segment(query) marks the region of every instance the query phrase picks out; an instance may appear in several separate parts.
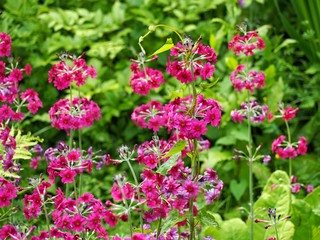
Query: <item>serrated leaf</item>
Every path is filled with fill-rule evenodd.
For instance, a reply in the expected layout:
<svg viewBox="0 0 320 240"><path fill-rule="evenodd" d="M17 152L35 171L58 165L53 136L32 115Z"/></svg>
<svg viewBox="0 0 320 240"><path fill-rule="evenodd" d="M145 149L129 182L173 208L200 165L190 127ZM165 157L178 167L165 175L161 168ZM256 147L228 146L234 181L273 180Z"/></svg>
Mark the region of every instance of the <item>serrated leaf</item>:
<svg viewBox="0 0 320 240"><path fill-rule="evenodd" d="M173 155L165 162L158 168L157 173L163 174L163 175L167 173L175 164L176 166L177 160L181 155L181 152L180 152L178 153L177 153Z"/></svg>
<svg viewBox="0 0 320 240"><path fill-rule="evenodd" d="M174 47L174 46L173 42L171 38L167 38L166 43L156 51L152 54L149 56L153 56L158 54L169 50L173 47Z"/></svg>
<svg viewBox="0 0 320 240"><path fill-rule="evenodd" d="M189 217L189 213L187 213L183 216L180 216L180 212L176 209L170 212L168 217L164 220L164 223L161 228L161 234L163 234L169 230L176 224L180 222L185 220L185 219Z"/></svg>
<svg viewBox="0 0 320 240"><path fill-rule="evenodd" d="M20 175L19 177L16 173L12 173L8 171L4 171L3 168L3 166L0 162L0 177L5 178L20 178Z"/></svg>
<svg viewBox="0 0 320 240"><path fill-rule="evenodd" d="M184 140L179 140L164 157L165 158L169 157L175 154L180 152L185 149L186 143L186 141Z"/></svg>
<svg viewBox="0 0 320 240"><path fill-rule="evenodd" d="M202 209L198 214L196 218L201 224L201 227L210 226L218 227L218 224L215 218L213 213L212 213L206 209Z"/></svg>

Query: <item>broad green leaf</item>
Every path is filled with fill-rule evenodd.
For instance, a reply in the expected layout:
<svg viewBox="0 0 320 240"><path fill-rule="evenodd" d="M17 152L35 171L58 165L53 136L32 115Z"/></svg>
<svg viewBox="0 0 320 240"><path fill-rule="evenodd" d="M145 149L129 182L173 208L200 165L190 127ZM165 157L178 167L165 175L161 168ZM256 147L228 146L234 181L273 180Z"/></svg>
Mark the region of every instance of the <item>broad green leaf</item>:
<svg viewBox="0 0 320 240"><path fill-rule="evenodd" d="M171 38L167 38L166 43L156 51L152 54L150 55L153 56L158 54L169 50L173 47L174 47L174 46L173 42Z"/></svg>
<svg viewBox="0 0 320 240"><path fill-rule="evenodd" d="M286 172L277 170L270 176L265 186L261 195L254 205L254 214L255 218L264 220L268 220L268 208L276 208L277 215L285 216L289 215L291 194L290 183L290 179ZM255 239L265 239L269 236L272 236L274 230L271 228L266 231L263 223L254 223L254 233ZM287 232L290 237L292 233L287 228L290 224L283 222L279 222L279 228L283 228ZM279 239L291 239L284 236ZM250 225L250 221L248 221L248 226Z"/></svg>
<svg viewBox="0 0 320 240"><path fill-rule="evenodd" d="M181 152L180 152L178 153L177 153L173 155L165 162L158 168L157 172L161 174L165 174L175 165L176 165L178 159L181 155Z"/></svg>
<svg viewBox="0 0 320 240"><path fill-rule="evenodd" d="M218 162L232 159L233 154L229 151L224 151L219 148L210 148L208 152L208 160L204 164L206 168L214 168L215 166Z"/></svg>
<svg viewBox="0 0 320 240"><path fill-rule="evenodd" d="M316 187L311 193L306 196L304 200L305 200L305 202L309 204L311 207L314 213L320 216L320 186Z"/></svg>
<svg viewBox="0 0 320 240"><path fill-rule="evenodd" d="M179 140L170 150L164 157L165 158L169 157L180 152L185 149L186 143L186 141L184 140Z"/></svg>
<svg viewBox="0 0 320 240"><path fill-rule="evenodd" d="M290 221L294 222L295 228L294 240L307 239L316 239L317 235L314 235L314 233L313 229L320 226L320 216L315 214L310 204L309 205L306 201L299 199L297 199L293 201Z"/></svg>
<svg viewBox="0 0 320 240"><path fill-rule="evenodd" d="M223 222L221 226L220 235L222 236L221 240L247 240L249 239L248 228L246 224L240 219L239 218L235 218Z"/></svg>

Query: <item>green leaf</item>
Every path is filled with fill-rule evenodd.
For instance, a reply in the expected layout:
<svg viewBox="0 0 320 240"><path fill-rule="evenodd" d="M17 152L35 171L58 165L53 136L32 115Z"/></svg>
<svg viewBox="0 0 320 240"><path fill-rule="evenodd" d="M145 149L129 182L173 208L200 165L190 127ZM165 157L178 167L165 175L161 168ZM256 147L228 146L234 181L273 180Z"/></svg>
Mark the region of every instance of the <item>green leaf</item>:
<svg viewBox="0 0 320 240"><path fill-rule="evenodd" d="M276 49L275 47L274 53L277 53L281 48L286 47L292 44L296 44L298 42L294 39L285 39Z"/></svg>
<svg viewBox="0 0 320 240"><path fill-rule="evenodd" d="M277 214L281 214L281 216L288 216L290 209L290 197L291 193L290 184L290 179L286 172L277 170L270 176L265 186L261 195L254 205L254 210L255 218L260 219L268 220L268 208L276 208ZM268 230L265 230L263 223L254 223L254 233L255 239L266 239L269 235L269 237L274 236L274 229L270 227ZM278 228L281 229L288 234L289 237L284 236L282 232L280 239L292 239L288 238L293 235L290 229L287 229L291 224L283 221L278 223ZM248 221L248 226L250 225L250 221ZM291 230L294 231L294 226Z"/></svg>
<svg viewBox="0 0 320 240"><path fill-rule="evenodd" d="M156 51L152 54L149 56L153 56L158 54L169 50L173 47L174 47L174 46L173 42L171 38L167 38L166 43Z"/></svg>
<svg viewBox="0 0 320 240"><path fill-rule="evenodd" d="M222 240L248 240L249 238L248 232L248 228L246 224L240 219L239 218L235 218L223 222L221 226L220 235L223 236Z"/></svg>
<svg viewBox="0 0 320 240"><path fill-rule="evenodd" d="M208 160L204 163L202 167L209 168L214 168L217 163L223 161L232 159L233 154L229 151L224 151L219 148L216 147L214 148L209 149L208 154Z"/></svg>
<svg viewBox="0 0 320 240"><path fill-rule="evenodd" d="M240 179L242 180L238 183L236 180L232 179L230 183L230 190L232 194L233 194L237 201L241 200L240 199L244 193L248 185L246 180L244 179Z"/></svg>
<svg viewBox="0 0 320 240"><path fill-rule="evenodd" d="M209 211L205 208L200 210L196 218L201 224L201 227L210 226L218 227L218 224L213 213Z"/></svg>
<svg viewBox="0 0 320 240"><path fill-rule="evenodd" d="M313 211L312 207L305 201L300 199L295 199L293 202L292 206L291 217L290 221L294 222L295 228L294 240L305 239L316 239L317 236L314 233L313 229L320 226L320 216L315 214Z"/></svg>
<svg viewBox="0 0 320 240"><path fill-rule="evenodd" d="M165 158L169 157L180 152L185 149L186 143L186 141L184 140L179 140L179 141L175 143L175 144L170 150L164 157Z"/></svg>
<svg viewBox="0 0 320 240"><path fill-rule="evenodd" d="M3 168L3 166L1 162L0 164L0 177L5 178L20 178L20 176L15 173L12 173L8 171L4 171Z"/></svg>
<svg viewBox="0 0 320 240"><path fill-rule="evenodd" d="M278 78L280 79L272 85L268 93L267 100L267 104L269 107L270 111L275 112L278 108L280 102L282 101L284 93L284 84L282 78Z"/></svg>
<svg viewBox="0 0 320 240"><path fill-rule="evenodd" d="M235 139L234 135L230 135L232 134L225 136L218 139L216 142L217 145L234 145L236 142L236 137Z"/></svg>
<svg viewBox="0 0 320 240"><path fill-rule="evenodd" d="M316 187L311 193L306 196L304 200L305 200L305 202L309 204L311 207L314 213L320 216L320 186Z"/></svg>
<svg viewBox="0 0 320 240"><path fill-rule="evenodd" d="M161 228L161 234L165 233L166 232L171 229L174 225L180 222L185 220L185 219L189 217L189 213L187 213L183 216L181 216L179 211L175 209L176 210L174 210L170 212L168 217L164 220L164 223L162 227Z"/></svg>
<svg viewBox="0 0 320 240"><path fill-rule="evenodd" d="M157 173L163 174L163 175L167 173L175 164L176 166L177 160L181 155L181 152L180 152L178 153L177 153L173 155L165 162L158 168Z"/></svg>
<svg viewBox="0 0 320 240"><path fill-rule="evenodd" d="M232 57L226 57L225 60L227 67L232 70L235 70L238 65L238 62L236 58Z"/></svg>

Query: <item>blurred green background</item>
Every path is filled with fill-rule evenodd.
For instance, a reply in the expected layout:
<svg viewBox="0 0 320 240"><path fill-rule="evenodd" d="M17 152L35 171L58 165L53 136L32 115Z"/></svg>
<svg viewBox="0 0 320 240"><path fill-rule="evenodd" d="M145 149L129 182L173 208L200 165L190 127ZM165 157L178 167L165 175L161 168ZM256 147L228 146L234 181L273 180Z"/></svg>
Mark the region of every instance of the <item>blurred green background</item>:
<svg viewBox="0 0 320 240"><path fill-rule="evenodd" d="M215 206L226 219L243 214L237 208L248 204L247 185L248 168L245 162L232 160L233 148L244 149L247 139L245 126L234 124L230 119L230 112L242 103L246 96L234 91L228 77L241 59L227 49L228 43L236 33L236 26L246 20L249 30L257 30L266 43L266 49L251 59L256 69L266 72L267 86L255 93L256 99L267 104L274 113L282 100L287 105L300 108L296 118L290 122L293 139L303 136L307 137L309 150L307 155L294 159L294 173L301 183L319 185L320 135L320 113L319 109L320 97L320 25L318 19L320 15L320 9L318 0L310 1L250 0L246 1L226 0L132 0L122 1L88 0L84 1L22 0L0 1L1 17L0 32L5 31L13 38L13 56L22 58L21 67L30 62L33 68L32 75L24 80L22 88L33 88L38 91L45 107L35 116L29 118L23 124L24 131L30 131L45 140L41 146L45 149L66 138L65 132L52 129L47 112L55 102L67 95L68 91L58 92L48 81L47 73L54 63L58 62L57 54L64 50L78 55L86 51L85 59L96 68L98 73L97 79L90 79L85 86L81 88L82 95L94 100L100 106L103 117L91 127L83 131L84 146L110 153L112 157L117 158L116 149L123 144L133 147L151 139L152 132L137 128L129 118L135 107L152 99L157 99L163 103L167 102L182 88L177 81L165 74L166 85L144 97L132 93L129 83L130 71L130 59L135 58L139 52L138 39L147 32L150 25L165 24L191 36L194 40L202 35L202 42L214 48L218 56L214 78L218 80L218 84L202 92L205 96L219 100L223 107L223 117L220 129L209 128L207 136L211 143L210 151L202 155L203 167L214 167L225 184L222 199ZM280 135L285 134L286 127L280 119L272 122L267 122L253 128L255 146L262 144L261 153L270 155L272 141ZM96 179L88 176L86 188L94 192L97 197L108 198L113 175L117 169L112 165L96 173ZM267 166L257 162L254 167L255 175L255 195L258 196L270 173L276 169L288 170L288 163L284 160L276 159L272 154L272 162ZM163 45L168 37L179 40L171 31L160 29L147 37L142 43L149 55ZM164 71L168 53L163 53L152 66ZM37 173L27 168L23 173L28 176L44 171L46 165L43 160ZM236 182L243 191L239 193L231 186L232 179Z"/></svg>

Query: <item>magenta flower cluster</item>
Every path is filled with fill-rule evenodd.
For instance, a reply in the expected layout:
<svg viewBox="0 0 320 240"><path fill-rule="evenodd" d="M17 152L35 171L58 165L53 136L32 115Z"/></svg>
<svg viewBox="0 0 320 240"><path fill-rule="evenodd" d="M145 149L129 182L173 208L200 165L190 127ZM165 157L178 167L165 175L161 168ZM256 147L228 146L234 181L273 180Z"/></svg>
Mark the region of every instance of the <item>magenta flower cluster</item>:
<svg viewBox="0 0 320 240"><path fill-rule="evenodd" d="M85 127L89 127L93 124L94 120L98 120L101 116L101 112L99 106L93 101L86 98L74 98L71 103L69 99L61 99L57 102L50 108L49 113L50 119L54 128L62 130L68 130L73 129L71 130L81 129Z"/></svg>
<svg viewBox="0 0 320 240"><path fill-rule="evenodd" d="M272 142L272 152L275 152L279 157L284 159L288 158L292 159L298 156L298 155L302 155L306 154L308 148L307 147L307 142L305 137L300 137L298 141L299 142L291 142L285 141L286 137L287 136L282 135Z"/></svg>
<svg viewBox="0 0 320 240"><path fill-rule="evenodd" d="M61 99L57 102L51 108L49 112L51 122L53 127L58 129L67 131L72 130L81 129L84 127L89 127L93 124L94 120L101 118L101 112L99 106L94 102L85 98L75 98L71 99ZM95 78L97 75L96 70L92 66L88 67L82 56L77 57L68 53L64 53L60 55L61 61L50 69L48 74L49 78L49 82L53 82L55 87L59 90L62 90L69 87L71 88L71 83L75 82L78 87L85 84L88 77ZM66 61L71 59L73 63L69 66Z"/></svg>
<svg viewBox="0 0 320 240"><path fill-rule="evenodd" d="M137 63L133 63L130 68L133 74L131 75L130 80L130 84L133 90L133 92L137 93L141 95L147 95L151 89L155 89L160 87L160 84L164 84L165 82L163 75L161 71L146 67L143 67L143 69L140 69L138 64Z"/></svg>
<svg viewBox="0 0 320 240"><path fill-rule="evenodd" d="M196 80L199 76L204 80L210 78L213 74L215 70L214 64L215 64L217 59L216 52L210 46L205 46L200 43L193 45L188 46L187 44L178 43L176 46L171 49L170 57L172 55L173 60L168 59L166 71L182 83L189 83Z"/></svg>
<svg viewBox="0 0 320 240"><path fill-rule="evenodd" d="M0 34L0 57L9 57L11 52L11 45L12 41L10 36L7 33L3 32L1 33Z"/></svg>
<svg viewBox="0 0 320 240"><path fill-rule="evenodd" d="M106 164L110 157L107 155L100 155L97 153L93 152L91 147L87 150L82 150L75 148L70 149L68 145L63 142L59 142L55 148L50 148L46 150L44 155L47 162L48 162L48 166L47 170L49 175L49 180L54 184L56 177L60 176L62 183L73 183L76 176L80 174L86 170L90 173L92 172L93 164L96 164L98 169L101 168L101 164Z"/></svg>
<svg viewBox="0 0 320 240"><path fill-rule="evenodd" d="M14 183L11 182L1 177L0 178L0 208L6 207L10 205L11 204L11 200L17 197L17 191L15 187Z"/></svg>
<svg viewBox="0 0 320 240"><path fill-rule="evenodd" d="M250 55L250 56L254 55L256 49L262 50L265 48L265 44L263 39L259 36L257 31L251 31L247 32L242 29L239 30L242 30L243 35L237 34L234 37L229 43L228 48L229 50L233 50L236 55L240 55L242 53L246 55L246 56Z"/></svg>
<svg viewBox="0 0 320 240"><path fill-rule="evenodd" d="M90 67L86 65L86 61L80 55L79 59L74 56L67 53L60 54L61 61L59 63L55 64L51 68L48 73L49 78L48 79L49 83L53 82L54 86L59 90L63 90L64 89L69 88L71 83L75 82L78 87L85 84L88 77L95 78L97 75L95 68L91 66ZM71 59L73 64L69 66L67 60L67 59Z"/></svg>
<svg viewBox="0 0 320 240"><path fill-rule="evenodd" d="M264 106L259 105L257 101L252 100L248 103L246 102L241 104L241 109L239 110L233 110L231 113L231 117L234 122L238 122L240 123L249 116L249 120L254 123L259 123L264 121L268 116L268 106L266 105L262 105Z"/></svg>
<svg viewBox="0 0 320 240"><path fill-rule="evenodd" d="M230 79L233 85L234 89L240 92L244 89L248 90L249 91L253 93L255 88L259 89L265 86L265 74L262 72L252 71L254 70L248 71L246 70L246 66L243 64L241 64L237 66L237 68L230 74Z"/></svg>
<svg viewBox="0 0 320 240"><path fill-rule="evenodd" d="M216 100L210 99L205 99L203 95L199 94L196 99L195 106L193 102L192 95L182 98L176 98L168 104L162 106L160 102L154 100L140 106L135 109L131 116L132 119L136 125L142 128L148 128L156 132L159 131L160 127L164 127L176 134L181 139L197 139L206 134L207 130L207 125L210 124L213 126L219 126L221 118L221 111L222 109L220 105ZM193 108L193 113L191 112L191 108Z"/></svg>

